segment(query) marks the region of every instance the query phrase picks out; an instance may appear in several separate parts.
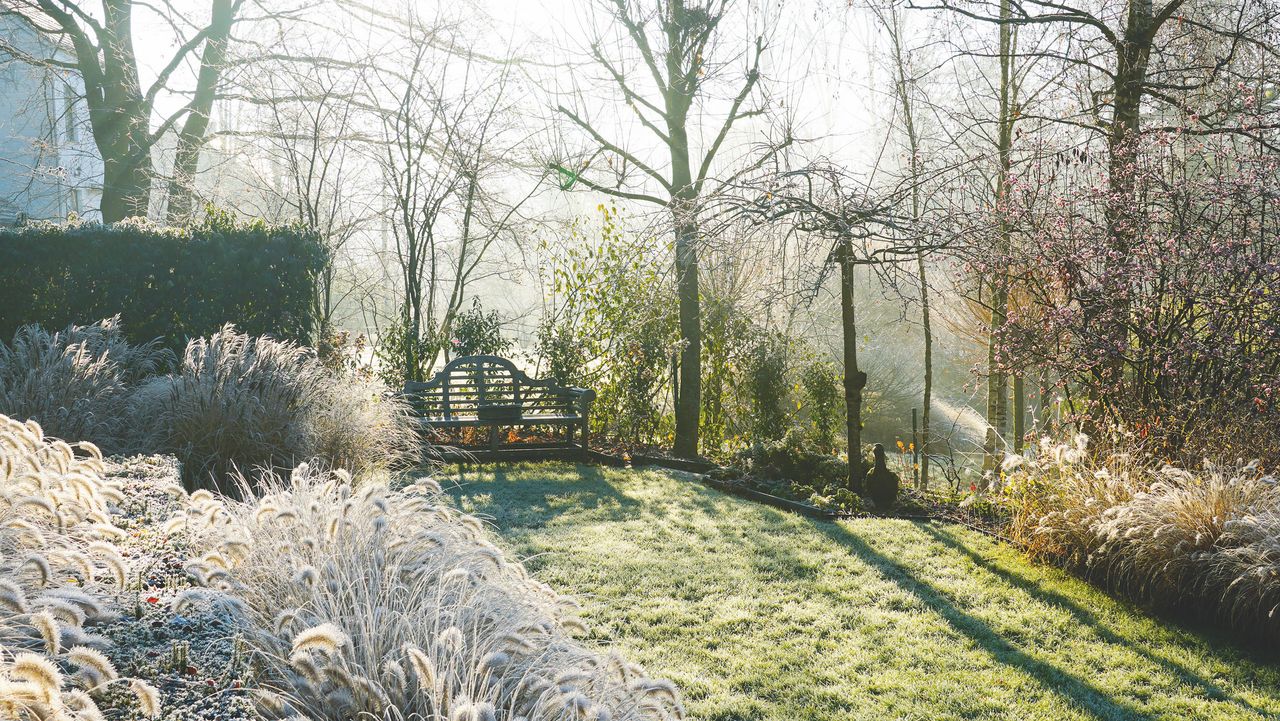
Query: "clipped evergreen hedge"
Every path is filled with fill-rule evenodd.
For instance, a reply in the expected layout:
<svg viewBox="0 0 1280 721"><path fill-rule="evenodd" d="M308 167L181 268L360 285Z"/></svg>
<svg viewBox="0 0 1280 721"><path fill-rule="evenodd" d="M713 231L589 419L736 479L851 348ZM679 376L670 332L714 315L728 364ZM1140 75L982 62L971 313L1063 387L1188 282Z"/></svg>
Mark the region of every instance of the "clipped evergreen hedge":
<svg viewBox="0 0 1280 721"><path fill-rule="evenodd" d="M148 223L41 225L0 232L0 338L9 339L20 325L38 324L48 329L61 329L72 323L87 324L118 314L129 340L137 344L157 338L180 354L189 338L211 336L229 321L248 336L268 335L310 345L315 325L313 303L317 276L328 259L319 235L300 227L235 222L224 215L211 214L202 223L184 228L165 228Z"/></svg>

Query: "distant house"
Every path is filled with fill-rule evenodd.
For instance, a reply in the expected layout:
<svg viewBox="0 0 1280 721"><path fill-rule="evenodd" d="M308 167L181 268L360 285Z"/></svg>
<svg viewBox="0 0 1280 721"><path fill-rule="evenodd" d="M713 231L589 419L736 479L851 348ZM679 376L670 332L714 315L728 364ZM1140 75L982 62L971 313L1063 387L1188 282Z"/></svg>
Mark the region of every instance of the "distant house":
<svg viewBox="0 0 1280 721"><path fill-rule="evenodd" d="M0 47L0 226L18 225L29 220L63 220L71 214L91 218L98 216L101 201L103 166L90 131L81 77L73 71L29 64L21 56L72 61L72 54L13 16L0 16L0 39L14 51Z"/></svg>

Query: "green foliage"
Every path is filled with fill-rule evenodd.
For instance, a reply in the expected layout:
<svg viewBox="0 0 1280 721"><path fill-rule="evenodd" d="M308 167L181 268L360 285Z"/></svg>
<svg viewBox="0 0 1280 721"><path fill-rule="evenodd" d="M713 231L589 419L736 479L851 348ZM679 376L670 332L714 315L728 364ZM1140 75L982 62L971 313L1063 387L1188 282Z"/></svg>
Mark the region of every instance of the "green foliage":
<svg viewBox="0 0 1280 721"><path fill-rule="evenodd" d="M833 363L818 360L803 366L800 372L799 384L803 394L808 426L814 444L821 452L834 453L838 450L837 445L843 441L845 420L843 391L840 374Z"/></svg>
<svg viewBox="0 0 1280 721"><path fill-rule="evenodd" d="M791 422L787 406L788 394L788 344L786 338L775 332L763 331L751 348L746 371L746 384L752 416L752 428L756 441L767 441L781 438Z"/></svg>
<svg viewBox="0 0 1280 721"><path fill-rule="evenodd" d="M588 360L586 348L567 323L558 324L548 319L539 328L535 350L542 362L545 375L553 379L558 383L569 386L580 386L585 384L585 378L588 371Z"/></svg>
<svg viewBox="0 0 1280 721"><path fill-rule="evenodd" d="M846 486L848 477L848 466L842 457L820 451L802 428L795 426L788 430L781 439L760 441L753 444L746 456L753 471L758 475L777 476L803 484L820 493L827 493ZM864 469L870 469L872 464L863 454Z"/></svg>
<svg viewBox="0 0 1280 721"><path fill-rule="evenodd" d="M602 217L598 241L589 239L581 226L576 224L560 258L548 270L543 284L550 288L547 318L539 334L538 348L541 359L552 375L591 386L598 394L592 417L593 431L629 442L652 443L662 440L664 402L669 396L669 364L678 339L675 299L669 284L660 277L657 269L670 250L667 246L655 257L654 242L628 242L618 225L616 209L599 206Z"/></svg>
<svg viewBox="0 0 1280 721"><path fill-rule="evenodd" d="M329 260L319 235L298 226L270 226L261 222L237 223L229 215L210 211L203 220L187 228L164 228L143 222L124 222L106 226L92 223L65 225L40 224L0 233L0 337L11 337L21 325L36 324L49 328L83 325L118 315L129 341L140 344L159 337L165 347L180 353L189 338L209 336L231 321L245 332L309 344L317 324L312 304L317 275Z"/></svg>
<svg viewBox="0 0 1280 721"><path fill-rule="evenodd" d="M480 304L479 299L475 297L471 308L458 314L453 320L452 356L485 355L504 355L512 346L514 342L502 335L503 320L497 311L486 312Z"/></svg>
<svg viewBox="0 0 1280 721"><path fill-rule="evenodd" d="M703 378L701 393L702 411L700 440L703 454L717 459L738 450L752 434L752 412L742 390L742 377L752 349L753 326L747 315L730 300L707 294L702 300L702 364Z"/></svg>
<svg viewBox="0 0 1280 721"><path fill-rule="evenodd" d="M402 388L407 381L425 381L429 370L427 366L442 346L436 338L415 333L406 319L398 318L396 322L381 330L374 352L379 379L389 387Z"/></svg>

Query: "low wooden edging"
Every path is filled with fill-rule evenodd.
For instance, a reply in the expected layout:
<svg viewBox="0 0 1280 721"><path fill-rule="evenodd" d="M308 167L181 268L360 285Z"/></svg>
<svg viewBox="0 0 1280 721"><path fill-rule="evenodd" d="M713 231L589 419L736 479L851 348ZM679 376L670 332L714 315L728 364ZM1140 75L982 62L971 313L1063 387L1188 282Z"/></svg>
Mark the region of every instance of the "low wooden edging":
<svg viewBox="0 0 1280 721"><path fill-rule="evenodd" d="M635 466L650 465L695 474L699 481L705 485L725 493L820 520L831 521L848 516L839 512L822 509L812 505L762 492L729 482L716 480L706 475L711 471L722 467L710 461L678 459L663 456L633 455L628 459L599 452L591 451L592 458L606 464L620 466Z"/></svg>

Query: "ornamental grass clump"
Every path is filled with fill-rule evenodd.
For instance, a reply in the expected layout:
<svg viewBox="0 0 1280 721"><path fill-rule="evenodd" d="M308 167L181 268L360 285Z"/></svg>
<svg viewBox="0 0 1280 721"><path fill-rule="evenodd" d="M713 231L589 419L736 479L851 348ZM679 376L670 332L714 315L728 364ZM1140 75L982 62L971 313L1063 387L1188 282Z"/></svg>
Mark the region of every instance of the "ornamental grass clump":
<svg viewBox="0 0 1280 721"><path fill-rule="evenodd" d="M1131 597L1154 606L1214 615L1243 631L1280 634L1280 485L1275 477L1261 472L1256 464L1227 467L1207 463L1200 471L1144 465L1135 454L1090 455L1083 436L1070 445L1042 444L1037 459L1012 459L1004 465L999 496L1011 512L1010 534L1033 555L1065 565Z"/></svg>
<svg viewBox="0 0 1280 721"><path fill-rule="evenodd" d="M108 642L87 629L95 623L111 619L105 598L123 591L125 577L120 551L112 542L125 536L113 523L108 509L123 499L117 482L103 480L103 458L97 446L86 441L74 445L46 437L36 421L19 422L0 414L0 718L22 721L96 721L104 718L95 701L111 685L123 683L133 690L143 716L151 717L158 708L157 691L144 682L120 678L111 662L97 649Z"/></svg>
<svg viewBox="0 0 1280 721"><path fill-rule="evenodd" d="M190 341L176 374L150 380L133 399L133 415L147 431L143 444L149 451L175 454L183 464L183 477L189 488L210 487L229 493L237 489L229 479L239 470L288 468L301 461L354 469L361 474L407 466L417 458L417 435L405 404L389 396L378 382L341 376L321 363L309 349L269 338L243 335L229 325L211 337Z"/></svg>
<svg viewBox="0 0 1280 721"><path fill-rule="evenodd" d="M256 697L265 717L421 719L425 721L590 719L617 720L683 718L680 698L671 683L654 679L614 653L602 653L578 639L587 632L576 603L534 579L487 540L481 522L446 505L435 482L423 480L396 492L371 481L355 487L349 474L302 465L286 477L264 473L250 484L260 495L241 501L193 493L191 505L171 522L172 528L187 527L204 553L187 566L193 578L243 599L257 631L249 634L269 673Z"/></svg>
<svg viewBox="0 0 1280 721"><path fill-rule="evenodd" d="M9 345L0 340L0 412L21 420L37 419L46 433L56 437L92 441L110 453L132 451L133 439L125 413L134 387L145 378L167 370L174 356L155 341L133 346L124 338L118 316L85 326L72 325L61 331L51 333L36 325L20 326Z"/></svg>

